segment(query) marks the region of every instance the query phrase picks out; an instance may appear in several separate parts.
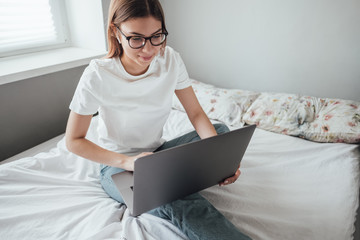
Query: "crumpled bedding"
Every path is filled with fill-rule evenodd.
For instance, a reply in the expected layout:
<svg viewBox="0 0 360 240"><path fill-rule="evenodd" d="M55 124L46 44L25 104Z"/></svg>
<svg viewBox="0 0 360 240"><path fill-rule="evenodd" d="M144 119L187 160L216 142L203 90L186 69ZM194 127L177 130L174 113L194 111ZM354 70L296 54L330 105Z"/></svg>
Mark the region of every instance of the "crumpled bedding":
<svg viewBox="0 0 360 240"><path fill-rule="evenodd" d="M242 174L236 183L223 187L215 186L200 192L220 211L243 232L254 239L329 239L352 239L356 210L358 205L359 187L359 145L339 143L316 143L293 137L257 129L250 143L241 165ZM0 165L0 235L2 239L167 239L183 240L187 239L180 231L166 221L147 214L134 218L130 216L126 207L109 198L101 187L99 180L99 165L68 152L63 139L49 151L8 163ZM165 127L165 138L170 139L191 130L191 125L182 111L173 110ZM93 119L87 138L94 140L96 135L96 118Z"/></svg>
<svg viewBox="0 0 360 240"><path fill-rule="evenodd" d="M231 126L241 127L245 124L256 124L258 128L269 131L298 137L317 142L329 142L336 143L340 142L349 143L360 143L360 102L342 99L322 98L297 94L266 92L258 92L232 88L230 89L220 88L216 86L195 80L191 79L192 86L203 109L209 118L221 121ZM179 100L174 96L172 106L177 110L185 111Z"/></svg>

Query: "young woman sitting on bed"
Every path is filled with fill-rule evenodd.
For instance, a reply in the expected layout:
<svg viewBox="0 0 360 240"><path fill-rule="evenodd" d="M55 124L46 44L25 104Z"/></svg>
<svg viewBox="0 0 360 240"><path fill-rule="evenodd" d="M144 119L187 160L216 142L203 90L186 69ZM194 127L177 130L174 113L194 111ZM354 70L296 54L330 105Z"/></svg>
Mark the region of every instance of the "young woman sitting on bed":
<svg viewBox="0 0 360 240"><path fill-rule="evenodd" d="M136 159L154 152L228 131L226 125L217 125L213 126L199 104L190 83L186 69L178 53L166 45L167 32L162 8L158 0L112 0L110 4L108 26L108 42L109 50L107 56L103 59L93 60L85 70L80 80L70 106L71 111L66 130L66 145L71 152L90 160L101 163L101 183L107 194L118 202L124 203L112 180L111 175L126 170L133 171ZM199 193L187 197L148 212L154 215L168 220L182 230L189 239L250 239L244 235L206 200ZM171 110L172 98L174 91L186 110L188 116L196 131L190 133L173 140L166 142L161 138L163 127ZM93 114L99 112L99 145L85 139ZM241 170L237 169L235 175L225 180L221 185L233 183L240 175Z"/></svg>

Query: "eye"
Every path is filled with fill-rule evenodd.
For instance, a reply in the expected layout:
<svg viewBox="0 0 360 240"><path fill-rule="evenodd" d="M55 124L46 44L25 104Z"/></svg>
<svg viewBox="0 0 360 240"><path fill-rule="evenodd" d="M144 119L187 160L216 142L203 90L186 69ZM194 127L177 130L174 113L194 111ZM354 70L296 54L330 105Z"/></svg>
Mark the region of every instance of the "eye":
<svg viewBox="0 0 360 240"><path fill-rule="evenodd" d="M141 42L143 41L143 38L141 37L132 37L131 39L132 41Z"/></svg>
<svg viewBox="0 0 360 240"><path fill-rule="evenodd" d="M152 36L152 39L156 40L161 38L161 34L157 34L157 35Z"/></svg>

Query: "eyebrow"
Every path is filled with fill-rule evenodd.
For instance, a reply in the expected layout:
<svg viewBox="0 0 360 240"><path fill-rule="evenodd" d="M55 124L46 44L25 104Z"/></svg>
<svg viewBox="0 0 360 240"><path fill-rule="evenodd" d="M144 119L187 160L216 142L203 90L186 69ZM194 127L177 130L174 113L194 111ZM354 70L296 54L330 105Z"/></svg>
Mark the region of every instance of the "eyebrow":
<svg viewBox="0 0 360 240"><path fill-rule="evenodd" d="M129 32L129 34L140 35L141 36L145 36L145 35L135 32ZM157 33L163 29L161 28L159 29L150 35L153 35Z"/></svg>

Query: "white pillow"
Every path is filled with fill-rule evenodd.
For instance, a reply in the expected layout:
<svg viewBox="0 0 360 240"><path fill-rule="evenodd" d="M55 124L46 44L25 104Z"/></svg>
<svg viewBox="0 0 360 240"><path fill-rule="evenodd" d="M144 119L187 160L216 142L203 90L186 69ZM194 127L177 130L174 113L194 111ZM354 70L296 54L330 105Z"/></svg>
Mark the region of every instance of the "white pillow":
<svg viewBox="0 0 360 240"><path fill-rule="evenodd" d="M309 140L321 142L335 142L356 143L360 143L360 102L338 99L321 99L322 103L321 107L317 113L314 121L310 122L307 129L304 129L304 137Z"/></svg>
<svg viewBox="0 0 360 240"><path fill-rule="evenodd" d="M360 143L360 103L353 101L337 99L323 99L314 97L291 94L279 93L261 93L244 115L243 120L248 124L257 124L258 127L269 131L301 137L312 141L323 142L335 142Z"/></svg>
<svg viewBox="0 0 360 240"><path fill-rule="evenodd" d="M236 89L229 89L219 88L213 85L207 84L191 79L192 86L198 99L200 104L207 115L210 119L221 121L227 125L236 127L240 127L244 125L244 123L242 119L244 114L254 100L258 97L259 93L248 91ZM185 111L179 100L174 95L173 102L173 108L183 111Z"/></svg>

